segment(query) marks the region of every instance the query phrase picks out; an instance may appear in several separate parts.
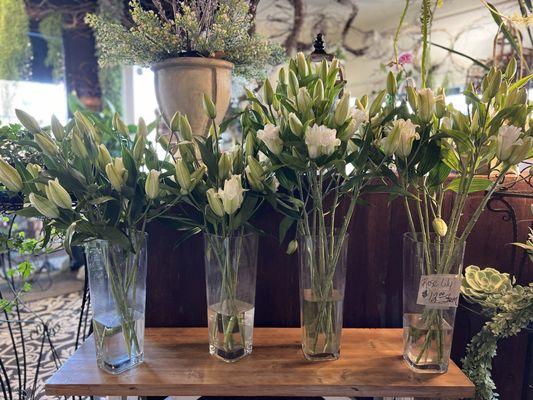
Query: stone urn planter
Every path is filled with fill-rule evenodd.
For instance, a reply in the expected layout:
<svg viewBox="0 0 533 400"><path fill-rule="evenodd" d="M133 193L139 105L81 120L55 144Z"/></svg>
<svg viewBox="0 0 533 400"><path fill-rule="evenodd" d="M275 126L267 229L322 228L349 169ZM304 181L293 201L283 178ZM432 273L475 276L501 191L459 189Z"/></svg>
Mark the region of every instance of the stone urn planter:
<svg viewBox="0 0 533 400"><path fill-rule="evenodd" d="M155 91L160 110L165 121L169 125L174 114L178 111L187 116L194 134L206 136L209 128L207 116L203 107L203 93L209 94L217 108L217 123L221 122L229 106L231 91L231 77L233 66L231 62L213 58L195 57L176 57L152 65L155 77Z"/></svg>

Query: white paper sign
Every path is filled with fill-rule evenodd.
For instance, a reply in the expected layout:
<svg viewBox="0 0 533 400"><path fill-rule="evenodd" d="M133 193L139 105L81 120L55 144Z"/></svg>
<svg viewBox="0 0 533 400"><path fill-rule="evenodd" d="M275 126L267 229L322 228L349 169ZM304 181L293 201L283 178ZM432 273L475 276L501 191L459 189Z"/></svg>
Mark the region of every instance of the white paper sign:
<svg viewBox="0 0 533 400"><path fill-rule="evenodd" d="M427 306L438 308L454 307L458 306L461 282L461 278L459 275L449 274L434 274L432 275L422 275L420 281L417 299L417 304Z"/></svg>

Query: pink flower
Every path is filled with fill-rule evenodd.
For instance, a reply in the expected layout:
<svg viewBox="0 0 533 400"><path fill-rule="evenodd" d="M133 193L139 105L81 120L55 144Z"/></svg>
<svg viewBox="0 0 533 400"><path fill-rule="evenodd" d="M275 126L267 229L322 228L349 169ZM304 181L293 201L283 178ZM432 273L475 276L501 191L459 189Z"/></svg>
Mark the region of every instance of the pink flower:
<svg viewBox="0 0 533 400"><path fill-rule="evenodd" d="M411 64L413 59L413 57L412 53L408 52L407 52L399 55L398 59L398 63L402 65L409 64Z"/></svg>

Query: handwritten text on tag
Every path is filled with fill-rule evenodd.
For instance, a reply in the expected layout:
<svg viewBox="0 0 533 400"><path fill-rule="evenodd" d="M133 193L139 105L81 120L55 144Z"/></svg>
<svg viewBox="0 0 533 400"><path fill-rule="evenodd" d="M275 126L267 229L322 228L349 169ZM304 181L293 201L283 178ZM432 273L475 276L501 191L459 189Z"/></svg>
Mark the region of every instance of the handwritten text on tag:
<svg viewBox="0 0 533 400"><path fill-rule="evenodd" d="M422 275L420 281L417 300L417 304L426 306L441 307L457 307L458 305L461 282L461 277L453 274L435 274L431 275Z"/></svg>

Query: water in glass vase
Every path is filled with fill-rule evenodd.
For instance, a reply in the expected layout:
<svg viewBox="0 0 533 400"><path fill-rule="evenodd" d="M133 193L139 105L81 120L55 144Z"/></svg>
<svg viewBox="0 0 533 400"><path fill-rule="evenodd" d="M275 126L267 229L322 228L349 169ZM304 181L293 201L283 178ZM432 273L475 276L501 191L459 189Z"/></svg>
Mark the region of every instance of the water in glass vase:
<svg viewBox="0 0 533 400"><path fill-rule="evenodd" d="M208 317L209 343L210 354L227 362L234 362L244 357L252 352L254 313L254 306L250 304L238 300L232 301L227 300L222 303L216 303L208 308Z"/></svg>
<svg viewBox="0 0 533 400"><path fill-rule="evenodd" d="M116 312L100 313L98 317L93 319L94 337L96 348L96 353L98 366L113 374L118 374L142 362L144 357L142 350L144 337L144 315L139 312L133 312L132 322L128 324L122 324L122 319Z"/></svg>
<svg viewBox="0 0 533 400"><path fill-rule="evenodd" d="M342 327L343 305L343 297L341 293L336 291L325 299L322 299L314 295L312 289L304 289L303 294L301 313L303 333L302 349L305 357L310 361L334 360L338 359L340 355L340 347Z"/></svg>
<svg viewBox="0 0 533 400"><path fill-rule="evenodd" d="M432 312L421 314L404 314L404 359L410 368L417 372L438 373L447 372L453 334L453 329L449 323L443 318L439 317L438 310L431 310ZM434 316L438 316L433 319L434 323L428 324L428 320Z"/></svg>

